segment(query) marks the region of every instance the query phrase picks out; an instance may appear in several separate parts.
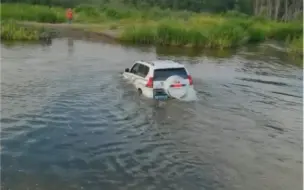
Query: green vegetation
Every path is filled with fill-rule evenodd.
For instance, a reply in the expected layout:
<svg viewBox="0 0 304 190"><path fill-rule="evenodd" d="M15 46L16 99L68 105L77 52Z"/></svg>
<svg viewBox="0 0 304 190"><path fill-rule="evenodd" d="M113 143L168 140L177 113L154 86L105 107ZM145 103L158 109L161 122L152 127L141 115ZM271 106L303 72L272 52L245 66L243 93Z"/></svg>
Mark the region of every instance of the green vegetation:
<svg viewBox="0 0 304 190"><path fill-rule="evenodd" d="M125 28L120 38L125 41L129 41L145 43L179 46L201 47L216 48L222 48L236 46L245 43L247 40L247 35L245 30L241 27L237 25L225 23L219 24L214 23L213 25L203 23L187 21L165 20L158 23L148 24L135 25L131 26Z"/></svg>
<svg viewBox="0 0 304 190"><path fill-rule="evenodd" d="M303 57L303 36L302 36L298 38L294 38L291 40L287 40L287 42L288 48L291 53L299 55Z"/></svg>
<svg viewBox="0 0 304 190"><path fill-rule="evenodd" d="M57 8L38 5L20 4L3 4L2 2L1 7L1 20L14 19L12 20L23 21L31 21L42 22L55 23L64 22L65 20L65 12L63 8Z"/></svg>
<svg viewBox="0 0 304 190"><path fill-rule="evenodd" d="M141 9L111 2L111 3L100 5L78 5L74 8L75 16L74 23L83 24L80 28L95 32L102 32L106 30L114 31L120 34L114 37L125 42L164 45L194 47L217 48L220 49L237 46L248 43L259 42L271 39L286 41L290 43L290 48L294 51L300 51L295 47L300 47L299 43L303 36L303 25L302 21L279 22L258 16L254 17L234 10L216 14L192 12L185 10L179 10L161 9L157 7L153 7L141 6ZM1 12L2 20L11 19L19 21L29 21L49 23L60 23L65 22L65 9L60 7L51 7L39 5L19 4L11 4L1 3ZM10 27L6 26L6 31L15 29L19 31L19 27ZM76 27L76 24L71 25Z"/></svg>
<svg viewBox="0 0 304 190"><path fill-rule="evenodd" d="M12 41L16 40L21 41L35 41L40 39L45 35L44 31L37 27L28 27L20 25L17 21L29 21L49 23L59 23L65 21L65 17L64 12L66 11L62 8L56 8L52 7L52 8L45 6L40 5L18 4L1 4L1 40Z"/></svg>
<svg viewBox="0 0 304 190"><path fill-rule="evenodd" d="M72 7L74 8L79 5L84 4L96 6L111 4L114 5L123 5L126 7L135 7L141 10L153 7L159 7L164 10L167 9L173 10L174 12L178 10L185 10L193 12L202 12L217 13L230 12L230 14L239 17L246 14L247 15L256 16L273 20L281 20L288 21L298 19L302 19L303 7L302 1L298 0L181 0L113 0L38 0L2 0L1 3L16 3L37 4L49 6Z"/></svg>
<svg viewBox="0 0 304 190"><path fill-rule="evenodd" d="M246 43L259 42L269 39L286 40L288 36L295 38L302 36L303 30L303 25L301 21L283 22L279 22L266 19L262 17L250 17L246 14L235 11L229 11L225 13L218 14L198 13L184 10L182 11L173 11L169 9L162 9L155 7L138 9L134 7L127 7L120 4L106 4L99 6L83 5L79 5L74 8L76 15L75 22L99 23L110 26L108 29L119 29L121 35L119 39L126 42L180 46L218 48L222 48L238 46Z"/></svg>
<svg viewBox="0 0 304 190"><path fill-rule="evenodd" d="M1 40L7 40L14 41L12 40L29 41L38 40L40 32L36 29L32 28L28 28L22 27L18 25L13 21L1 21Z"/></svg>

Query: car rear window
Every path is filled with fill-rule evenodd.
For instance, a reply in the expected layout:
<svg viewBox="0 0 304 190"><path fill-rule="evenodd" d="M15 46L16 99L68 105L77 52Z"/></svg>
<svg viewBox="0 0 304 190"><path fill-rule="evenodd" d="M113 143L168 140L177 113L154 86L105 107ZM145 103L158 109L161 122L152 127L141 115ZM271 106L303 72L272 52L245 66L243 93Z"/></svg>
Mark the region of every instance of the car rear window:
<svg viewBox="0 0 304 190"><path fill-rule="evenodd" d="M185 69L183 68L171 68L169 69L156 69L154 72L154 80L165 80L169 77L175 75L177 75L186 79L187 77L187 73Z"/></svg>

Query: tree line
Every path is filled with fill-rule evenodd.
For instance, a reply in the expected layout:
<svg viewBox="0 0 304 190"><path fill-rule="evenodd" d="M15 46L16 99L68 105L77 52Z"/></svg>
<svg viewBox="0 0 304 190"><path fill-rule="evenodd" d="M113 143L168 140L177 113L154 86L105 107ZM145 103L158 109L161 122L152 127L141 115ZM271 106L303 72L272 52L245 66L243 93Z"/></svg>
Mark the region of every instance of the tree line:
<svg viewBox="0 0 304 190"><path fill-rule="evenodd" d="M283 20L285 21L297 19L303 19L303 1L301 0L253 0L253 14L256 15L262 15L268 18L275 20Z"/></svg>
<svg viewBox="0 0 304 190"><path fill-rule="evenodd" d="M2 3L20 3L39 4L53 6L74 7L80 4L91 4L96 6L114 3L122 3L138 7L149 7L154 6L159 7L164 9L181 10L185 10L197 12L204 12L219 13L226 12L243 13L249 15L263 17L269 19L275 20L288 21L298 19L303 19L302 15L303 11L303 5L302 0L2 0Z"/></svg>

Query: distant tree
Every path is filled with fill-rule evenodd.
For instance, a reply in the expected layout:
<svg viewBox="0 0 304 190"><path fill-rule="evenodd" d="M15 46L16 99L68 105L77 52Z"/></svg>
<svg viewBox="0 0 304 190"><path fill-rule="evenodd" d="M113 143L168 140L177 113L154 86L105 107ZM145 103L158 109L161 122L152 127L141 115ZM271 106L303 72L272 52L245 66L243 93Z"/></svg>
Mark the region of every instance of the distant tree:
<svg viewBox="0 0 304 190"><path fill-rule="evenodd" d="M159 7L163 9L184 10L192 11L197 12L213 12L217 13L220 12L235 11L249 15L260 16L264 17L268 19L288 21L296 19L302 19L303 7L302 0L2 0L2 3L14 3L18 2L20 3L39 4L53 6L74 7L80 4L90 4L94 5L109 4L117 3L131 5L140 8L155 7Z"/></svg>

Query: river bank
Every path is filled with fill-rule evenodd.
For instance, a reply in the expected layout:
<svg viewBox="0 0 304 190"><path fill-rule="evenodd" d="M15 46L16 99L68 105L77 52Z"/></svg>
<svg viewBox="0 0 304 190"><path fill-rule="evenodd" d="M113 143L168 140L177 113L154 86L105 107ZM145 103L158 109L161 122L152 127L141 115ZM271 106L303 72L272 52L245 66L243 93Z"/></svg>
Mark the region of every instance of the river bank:
<svg viewBox="0 0 304 190"><path fill-rule="evenodd" d="M56 37L67 37L84 36L96 39L96 40L101 39L107 39L115 41L119 41L120 31L118 30L109 29L102 25L86 24L77 23L73 24L61 23L44 23L25 21L21 21L23 22L18 22L17 21L18 25L26 27L42 28L46 29L48 31L55 30L57 34Z"/></svg>
<svg viewBox="0 0 304 190"><path fill-rule="evenodd" d="M134 9L126 11L119 8L82 5L74 8L75 16L73 24L69 25L65 23L64 14L64 9L59 7L53 7L49 8L45 6L18 4L2 4L2 16L3 20L10 19L17 21L20 26L48 29L54 29L63 33L77 33L80 35L88 35L97 38L104 38L127 43L159 45L181 47L217 49L233 48L247 44L264 42L268 40L273 40L282 41L286 43L290 52L302 55L303 28L303 24L298 22L291 22L287 23L264 20L260 18L248 17L241 15L213 15L201 13L183 12L148 9L147 11Z"/></svg>

